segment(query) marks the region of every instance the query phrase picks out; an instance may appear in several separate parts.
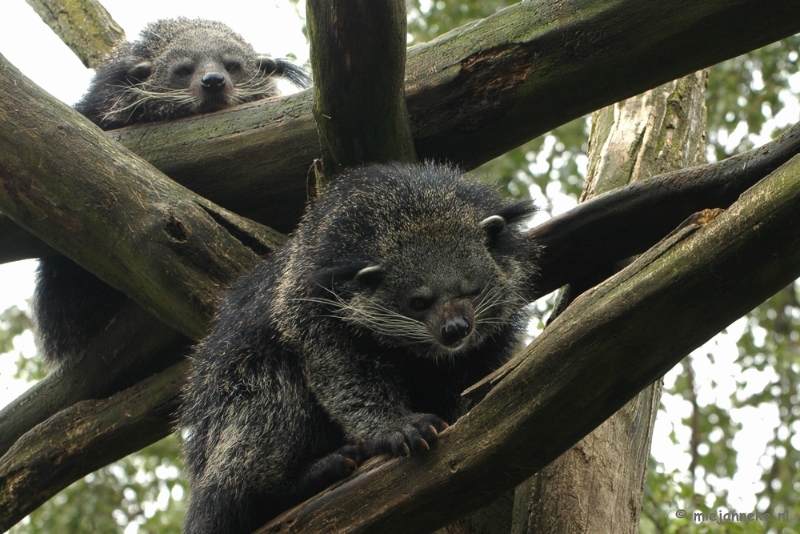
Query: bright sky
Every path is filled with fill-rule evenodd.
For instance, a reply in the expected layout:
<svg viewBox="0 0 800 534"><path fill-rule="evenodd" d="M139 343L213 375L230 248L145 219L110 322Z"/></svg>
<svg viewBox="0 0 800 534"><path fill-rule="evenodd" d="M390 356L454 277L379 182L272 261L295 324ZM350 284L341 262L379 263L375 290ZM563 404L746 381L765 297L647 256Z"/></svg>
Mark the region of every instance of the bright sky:
<svg viewBox="0 0 800 534"><path fill-rule="evenodd" d="M174 0L101 0L104 6L124 29L129 40L135 39L141 29L147 22L161 18L181 16L219 20L229 25L251 42L258 51L280 56L293 52L302 64L308 57L307 44L301 32L302 23L294 10L283 1L228 0L213 2ZM92 75L40 19L24 0L4 0L0 19L0 53L36 83L66 103L72 105L81 97ZM752 495L760 473L759 458L764 442L771 434L776 423L776 414L758 413L747 416L749 444L738 444L740 469L735 476L729 505L752 509L755 504ZM670 470L687 468L689 460L684 448L688 440L689 429L680 424L680 418L688 416L687 403L681 399L665 397L664 402L669 412L669 420L659 419L653 441L653 453ZM713 365L708 357L699 357L697 370L700 395L707 395L706 402L716 402L709 384L712 375L719 383L733 384L732 378L742 372L733 363L737 351L733 343L744 326L740 320L733 327L734 335L715 338L695 353L700 355L715 352ZM0 312L15 304L23 307L33 291L34 260L0 266ZM10 378L15 369L16 354L0 357L0 407L16 396L27 386ZM21 339L19 349L28 354L35 352L31 337ZM673 425L681 444L672 445L669 435ZM666 379L673 381L676 375L674 370ZM746 414L734 414L736 419L745 418ZM754 376L753 383L757 385L760 379Z"/></svg>

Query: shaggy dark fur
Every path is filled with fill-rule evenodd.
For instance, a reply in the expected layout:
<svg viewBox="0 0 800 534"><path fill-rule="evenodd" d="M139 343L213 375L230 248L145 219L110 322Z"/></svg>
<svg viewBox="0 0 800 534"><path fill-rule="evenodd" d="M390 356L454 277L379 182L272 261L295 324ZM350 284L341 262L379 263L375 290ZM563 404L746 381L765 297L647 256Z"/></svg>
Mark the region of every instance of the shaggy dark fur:
<svg viewBox="0 0 800 534"><path fill-rule="evenodd" d="M363 458L380 453L403 455L427 449L441 431L469 409L460 392L505 362L519 346L526 321L525 296L534 282L537 248L518 227L535 210L530 201L507 203L490 187L465 181L456 170L439 165L373 165L352 171L335 180L322 199L311 207L290 242L237 283L220 303L210 336L196 348L180 422L186 432L185 457L191 481L190 503L184 529L185 533L245 533L352 472Z"/></svg>

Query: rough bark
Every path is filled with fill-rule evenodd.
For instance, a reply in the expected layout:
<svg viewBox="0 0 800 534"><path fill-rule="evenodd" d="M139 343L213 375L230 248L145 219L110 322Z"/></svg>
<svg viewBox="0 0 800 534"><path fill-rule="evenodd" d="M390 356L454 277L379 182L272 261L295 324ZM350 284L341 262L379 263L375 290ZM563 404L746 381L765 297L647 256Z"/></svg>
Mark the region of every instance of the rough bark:
<svg viewBox="0 0 800 534"><path fill-rule="evenodd" d="M179 361L183 358L191 341L155 318L140 307L130 302L104 331L90 341L82 358L76 365L67 369L61 368L47 376L0 410L0 457L4 454L22 435L60 411L82 400L104 398L129 387ZM118 451L115 460L123 456L124 449Z"/></svg>
<svg viewBox="0 0 800 534"><path fill-rule="evenodd" d="M489 392L477 406L442 434L430 452L377 464L277 518L259 532L429 532L506 492L548 464L623 406L689 352L800 274L800 157L795 158L754 187L718 218L714 212L695 218L608 281L582 295L531 344L503 368L484 380Z"/></svg>
<svg viewBox="0 0 800 534"><path fill-rule="evenodd" d="M360 2L309 0L307 4L307 22L311 53L311 61L315 82L313 111L319 133L324 171L327 176L332 176L349 167L368 162L417 161L405 102L404 81L406 54L406 25L405 0L391 0Z"/></svg>
<svg viewBox="0 0 800 534"><path fill-rule="evenodd" d="M99 61L114 47L125 40L125 33L100 3L96 0L26 0L41 18L78 57L87 68L95 68Z"/></svg>
<svg viewBox="0 0 800 534"><path fill-rule="evenodd" d="M657 380L582 440L515 490L515 504L512 534L522 534L536 532L596 532L637 533L653 429L661 395L661 381ZM653 175L689 167L704 160L706 119L705 104L706 72L699 72L593 113L587 179L583 200L632 183L640 182Z"/></svg>
<svg viewBox="0 0 800 534"><path fill-rule="evenodd" d="M540 260L541 277L534 293L535 297L545 295L567 284L581 279L619 260L642 252L673 229L690 214L708 208L727 208L746 190L800 152L800 123L789 129L773 141L763 146L714 164L697 166L674 171L603 194L579 205L571 210L544 223L531 230L531 235L546 246L545 253Z"/></svg>
<svg viewBox="0 0 800 534"><path fill-rule="evenodd" d="M7 62L0 57L0 91L4 96L0 120L0 207L4 214L114 287L122 290L151 313L191 339L199 339L204 333L220 288L255 264L259 257L282 242L282 235L229 212L175 183L138 157L113 142L97 128L27 80Z"/></svg>

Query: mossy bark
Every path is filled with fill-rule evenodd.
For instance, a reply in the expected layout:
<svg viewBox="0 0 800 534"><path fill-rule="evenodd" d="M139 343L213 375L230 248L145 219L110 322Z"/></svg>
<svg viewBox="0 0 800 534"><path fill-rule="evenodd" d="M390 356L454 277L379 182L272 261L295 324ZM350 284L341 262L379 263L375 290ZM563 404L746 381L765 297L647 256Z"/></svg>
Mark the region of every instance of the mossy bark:
<svg viewBox="0 0 800 534"><path fill-rule="evenodd" d="M117 45L125 40L125 34L121 27L115 22L105 8L96 0L26 0L42 19L80 59L87 68L95 68L102 58Z"/></svg>
<svg viewBox="0 0 800 534"><path fill-rule="evenodd" d="M319 133L325 175L331 177L349 167L371 162L416 161L416 157L405 99L404 82L406 55L406 17L404 0L374 0L370 2L342 2L319 0L309 0L307 4L308 28L314 77L314 115Z"/></svg>
<svg viewBox="0 0 800 534"><path fill-rule="evenodd" d="M657 381L642 391L611 417L541 471L516 488L512 534L525 534L533 532L598 532L639 533L639 521L653 429L661 395L661 382ZM583 200L644 180L653 175L689 167L704 161L706 120L705 95L707 73L701 71L593 113L587 177Z"/></svg>

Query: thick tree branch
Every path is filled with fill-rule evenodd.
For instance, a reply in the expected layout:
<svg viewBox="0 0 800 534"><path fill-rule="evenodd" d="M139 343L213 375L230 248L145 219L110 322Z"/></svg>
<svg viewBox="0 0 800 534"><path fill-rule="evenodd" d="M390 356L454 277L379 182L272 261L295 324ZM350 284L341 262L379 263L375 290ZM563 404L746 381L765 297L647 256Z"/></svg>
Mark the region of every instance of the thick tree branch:
<svg viewBox="0 0 800 534"><path fill-rule="evenodd" d="M581 2L524 2L444 35L431 42L409 49L406 72L407 103L419 159L449 160L470 169L537 136L593 110L800 31L800 13L794 0L679 0L645 3L635 0ZM197 116L166 124L133 126L110 134L170 177L221 206L283 232L291 230L302 212L306 198L306 177L314 159L319 157L319 143L312 115L312 94L310 90L282 99L272 99L208 115Z"/></svg>
<svg viewBox="0 0 800 534"><path fill-rule="evenodd" d="M22 435L60 411L86 399L100 399L121 391L181 360L191 341L164 324L132 302L127 300L125 307L105 329L89 342L84 355L76 365L67 369L61 367L47 376L0 410L0 457L4 454ZM121 457L126 449L118 451Z"/></svg>
<svg viewBox="0 0 800 534"><path fill-rule="evenodd" d="M100 130L23 77L13 66L0 56L0 91L4 96L0 118L0 207L4 214L116 288L121 289L151 313L190 338L198 339L203 335L219 292L230 280L255 265L259 257L282 242L282 236L223 209L176 184L141 159L108 139Z"/></svg>
<svg viewBox="0 0 800 534"><path fill-rule="evenodd" d="M121 27L114 21L104 7L96 0L26 0L42 19L80 59L87 68L94 68L103 57L115 46L125 40L125 34Z"/></svg>
<svg viewBox="0 0 800 534"><path fill-rule="evenodd" d="M406 25L405 0L387 0L363 2L307 0L307 21L311 52L311 62L314 74L314 115L319 132L324 170L327 176L332 176L347 168L366 162L417 161L405 102L404 79L406 56Z"/></svg>
<svg viewBox="0 0 800 534"><path fill-rule="evenodd" d="M674 228L690 214L708 208L727 208L746 190L800 152L800 124L796 124L773 141L763 146L714 164L692 167L664 174L605 194L577 206L571 210L540 225L530 231L530 236L546 246L541 259L541 281L532 298L545 295L570 282L602 269L619 260L641 253Z"/></svg>
<svg viewBox="0 0 800 534"><path fill-rule="evenodd" d="M393 459L361 473L275 519L260 532L322 532L335 525L338 532L426 533L492 500L548 464L704 341L800 275L800 157L795 158L742 196L728 211L706 224L688 224L612 278L581 296L525 350L474 390L487 396L474 408L443 434L432 451L406 458Z"/></svg>

